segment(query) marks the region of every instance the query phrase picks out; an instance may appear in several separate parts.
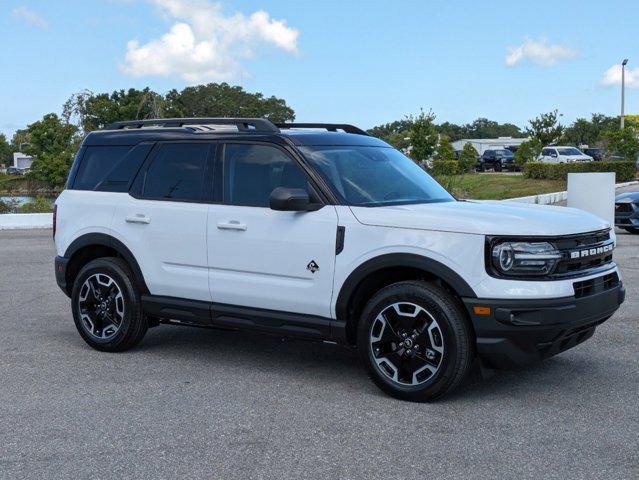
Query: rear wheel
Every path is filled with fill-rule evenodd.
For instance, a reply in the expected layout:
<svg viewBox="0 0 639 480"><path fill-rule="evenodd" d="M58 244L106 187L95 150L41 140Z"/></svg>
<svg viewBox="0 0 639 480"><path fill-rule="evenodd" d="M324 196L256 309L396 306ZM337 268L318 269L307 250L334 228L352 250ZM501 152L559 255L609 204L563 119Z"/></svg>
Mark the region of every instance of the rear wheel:
<svg viewBox="0 0 639 480"><path fill-rule="evenodd" d="M136 288L133 277L126 263L120 259L111 257L97 259L90 262L81 269L74 282L71 301L75 325L82 338L93 348L103 351L121 351L131 348L139 343L147 331L147 323L141 311L139 293Z"/></svg>
<svg viewBox="0 0 639 480"><path fill-rule="evenodd" d="M358 327L358 348L361 359L371 378L378 387L394 397L414 401L424 401L434 399L443 395L457 387L470 371L473 359L472 334L464 313L456 299L437 285L423 282L400 282L380 290L367 304Z"/></svg>

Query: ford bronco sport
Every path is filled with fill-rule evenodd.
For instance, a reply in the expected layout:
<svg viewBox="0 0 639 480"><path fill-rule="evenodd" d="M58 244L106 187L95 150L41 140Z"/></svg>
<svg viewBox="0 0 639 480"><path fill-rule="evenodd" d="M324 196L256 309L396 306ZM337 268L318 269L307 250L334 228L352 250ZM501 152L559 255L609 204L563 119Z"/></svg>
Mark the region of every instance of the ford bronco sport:
<svg viewBox="0 0 639 480"><path fill-rule="evenodd" d="M92 348L113 353L136 346L151 326L174 324L252 330L356 346L370 378L387 393L408 400L429 400L455 389L478 359L494 367L512 367L550 356L584 342L623 303L625 291L612 256L615 238L608 222L576 209L498 202L457 201L419 166L387 144L350 125L316 124L274 124L265 119L165 119L117 123L86 136L70 171L67 187L55 202L54 233L56 247L55 272L59 287L70 297L73 316L80 335Z"/></svg>

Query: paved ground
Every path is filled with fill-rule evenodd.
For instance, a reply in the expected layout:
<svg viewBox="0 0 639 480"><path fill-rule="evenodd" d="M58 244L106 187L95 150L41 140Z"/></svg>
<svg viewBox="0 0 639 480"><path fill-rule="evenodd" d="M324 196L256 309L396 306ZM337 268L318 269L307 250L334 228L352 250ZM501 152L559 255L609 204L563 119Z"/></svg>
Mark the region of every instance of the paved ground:
<svg viewBox="0 0 639 480"><path fill-rule="evenodd" d="M639 237L620 233L617 255L628 287L628 302L588 342L557 357L524 370L497 374L486 381L472 381L456 394L434 404L412 404L385 397L366 378L353 352L339 347L251 335L166 326L151 330L139 349L123 354L104 354L89 349L76 333L69 311L69 301L56 287L51 264L54 255L49 231L0 231L0 322L3 337L0 345L0 478L207 478L230 479L274 478L406 479L463 478L632 479L639 478L639 331Z"/></svg>

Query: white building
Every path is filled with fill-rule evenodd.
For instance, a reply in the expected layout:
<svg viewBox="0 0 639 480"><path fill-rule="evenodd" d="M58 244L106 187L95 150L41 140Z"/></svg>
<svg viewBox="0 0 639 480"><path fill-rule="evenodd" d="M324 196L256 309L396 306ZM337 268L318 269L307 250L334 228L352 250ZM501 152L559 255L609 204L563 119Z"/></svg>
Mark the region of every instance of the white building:
<svg viewBox="0 0 639 480"><path fill-rule="evenodd" d="M13 167L23 169L27 168L30 169L33 162L33 158L20 152L15 152L13 155Z"/></svg>
<svg viewBox="0 0 639 480"><path fill-rule="evenodd" d="M461 151L466 143L470 143L477 151L480 156L487 150L498 149L505 149L509 147L513 147L517 148L525 141L531 140L528 138L499 137L492 139L461 139L451 143L455 151Z"/></svg>

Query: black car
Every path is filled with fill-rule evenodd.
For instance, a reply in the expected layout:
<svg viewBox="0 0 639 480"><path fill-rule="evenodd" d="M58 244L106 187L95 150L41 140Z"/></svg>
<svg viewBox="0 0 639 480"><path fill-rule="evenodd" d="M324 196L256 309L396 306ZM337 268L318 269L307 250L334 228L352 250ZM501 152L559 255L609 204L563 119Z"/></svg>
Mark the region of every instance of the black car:
<svg viewBox="0 0 639 480"><path fill-rule="evenodd" d="M604 148L596 147L598 148L588 148L584 150L584 153L589 156L593 158L593 160L598 161L602 161L606 159L606 152Z"/></svg>
<svg viewBox="0 0 639 480"><path fill-rule="evenodd" d="M639 192L627 192L616 196L615 203L615 226L622 228L631 233L639 234Z"/></svg>
<svg viewBox="0 0 639 480"><path fill-rule="evenodd" d="M477 171L484 171L492 169L497 172L504 170L508 170L515 171L514 155L510 150L502 149L489 149L491 150L486 150L478 160Z"/></svg>

